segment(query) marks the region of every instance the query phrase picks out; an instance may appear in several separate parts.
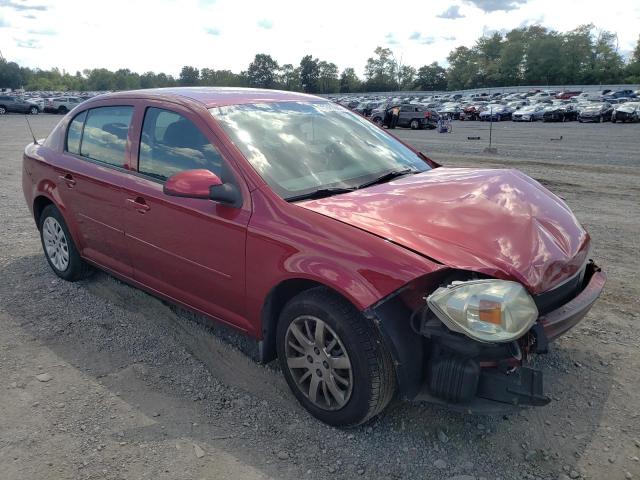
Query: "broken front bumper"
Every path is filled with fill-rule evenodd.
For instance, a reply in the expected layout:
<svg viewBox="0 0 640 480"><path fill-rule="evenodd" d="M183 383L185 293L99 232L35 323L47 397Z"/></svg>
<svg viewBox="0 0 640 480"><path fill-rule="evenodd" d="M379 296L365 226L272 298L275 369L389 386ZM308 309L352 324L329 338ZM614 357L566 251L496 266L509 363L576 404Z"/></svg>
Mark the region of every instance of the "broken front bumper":
<svg viewBox="0 0 640 480"><path fill-rule="evenodd" d="M420 326L420 333L427 338L426 377L423 387L414 400L438 403L471 413L494 413L503 412L511 407L536 406L546 405L550 400L543 393L543 372L523 365L531 353L547 353L548 343L572 328L584 318L602 292L607 276L591 261L585 269L579 285L574 288L580 292L564 304L542 315L529 333L517 341L506 344L483 344L448 330L435 316L427 317Z"/></svg>

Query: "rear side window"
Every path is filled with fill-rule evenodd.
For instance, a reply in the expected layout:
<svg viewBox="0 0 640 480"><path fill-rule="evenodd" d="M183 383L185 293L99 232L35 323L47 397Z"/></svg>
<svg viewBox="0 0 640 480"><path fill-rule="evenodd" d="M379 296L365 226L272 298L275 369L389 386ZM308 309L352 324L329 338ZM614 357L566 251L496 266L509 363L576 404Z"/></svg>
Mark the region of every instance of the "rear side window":
<svg viewBox="0 0 640 480"><path fill-rule="evenodd" d="M84 111L77 115L76 115L70 124L67 133L66 146L66 150L71 153L80 154L80 146L84 122L88 111Z"/></svg>
<svg viewBox="0 0 640 480"><path fill-rule="evenodd" d="M89 110L85 123L80 146L80 154L85 157L111 165L123 167L125 160L125 151L129 128L134 108L130 106L114 106L112 107L101 107Z"/></svg>
<svg viewBox="0 0 640 480"><path fill-rule="evenodd" d="M143 124L140 146L138 172L163 181L173 175L182 171L196 169L208 169L223 179L223 161L219 152L193 123L182 115L167 110L150 107L146 112Z"/></svg>

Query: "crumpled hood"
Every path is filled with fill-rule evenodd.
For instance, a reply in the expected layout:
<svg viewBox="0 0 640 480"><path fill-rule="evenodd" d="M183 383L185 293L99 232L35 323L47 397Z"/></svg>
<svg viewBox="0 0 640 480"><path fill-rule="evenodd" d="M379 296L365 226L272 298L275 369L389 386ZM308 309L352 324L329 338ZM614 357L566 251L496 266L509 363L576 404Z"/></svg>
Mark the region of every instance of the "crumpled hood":
<svg viewBox="0 0 640 480"><path fill-rule="evenodd" d="M519 281L533 294L544 292L574 274L586 260L590 241L589 236L563 201L531 178L516 170L449 168L442 167L433 170L345 194L297 203L302 207L357 227L454 268L475 271L499 278Z"/></svg>

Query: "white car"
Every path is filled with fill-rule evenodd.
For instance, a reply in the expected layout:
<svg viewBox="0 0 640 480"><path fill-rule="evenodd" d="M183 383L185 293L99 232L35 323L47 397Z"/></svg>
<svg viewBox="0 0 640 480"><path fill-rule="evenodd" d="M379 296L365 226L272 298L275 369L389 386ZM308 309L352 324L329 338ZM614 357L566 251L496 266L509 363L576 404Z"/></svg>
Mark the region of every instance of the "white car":
<svg viewBox="0 0 640 480"><path fill-rule="evenodd" d="M84 101L84 99L77 97L54 97L46 100L44 108L45 112L65 114L70 111L78 105Z"/></svg>

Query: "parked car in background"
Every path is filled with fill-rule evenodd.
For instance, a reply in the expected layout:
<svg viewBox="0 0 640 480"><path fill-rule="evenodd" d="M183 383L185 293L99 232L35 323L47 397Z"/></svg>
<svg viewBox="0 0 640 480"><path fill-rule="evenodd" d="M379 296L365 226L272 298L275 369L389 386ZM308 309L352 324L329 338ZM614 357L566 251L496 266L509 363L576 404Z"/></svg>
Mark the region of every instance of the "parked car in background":
<svg viewBox="0 0 640 480"><path fill-rule="evenodd" d="M616 106L613 110L611 118L611 122L640 122L640 102L627 102L627 103Z"/></svg>
<svg viewBox="0 0 640 480"><path fill-rule="evenodd" d="M512 113L512 121L521 121L532 122L542 120L545 107L545 105L539 104L532 105L528 105L521 108Z"/></svg>
<svg viewBox="0 0 640 480"><path fill-rule="evenodd" d="M583 92L581 91L570 91L566 90L568 91L563 91L556 94L556 98L559 99L564 100L571 99L571 98L579 96Z"/></svg>
<svg viewBox="0 0 640 480"><path fill-rule="evenodd" d="M85 100L81 98L77 97L56 97L45 100L45 104L44 111L50 113L54 113L65 114L70 111Z"/></svg>
<svg viewBox="0 0 640 480"><path fill-rule="evenodd" d="M542 118L544 122L558 122L573 121L577 120L578 116L578 112L574 106L570 104L556 104L551 106L544 108Z"/></svg>
<svg viewBox="0 0 640 480"><path fill-rule="evenodd" d="M0 116L9 112L20 113L38 114L40 111L39 107L35 104L16 96L8 95L0 95Z"/></svg>
<svg viewBox="0 0 640 480"><path fill-rule="evenodd" d="M610 99L631 98L635 98L636 94L630 89L624 89L622 90L621 90L610 92L603 96L603 99L608 101Z"/></svg>
<svg viewBox="0 0 640 480"><path fill-rule="evenodd" d="M499 121L510 120L512 116L513 109L505 105L499 104L490 104L485 106L483 111L479 115L479 119L482 121Z"/></svg>
<svg viewBox="0 0 640 480"><path fill-rule="evenodd" d="M598 299L607 276L590 260L591 238L564 202L527 175L512 169L444 168L353 112L321 98L292 92L198 87L123 92L88 101L63 118L42 144L29 144L23 154L23 192L41 238L45 258L55 275L72 282L87 277L94 266L157 296L239 329L259 342L261 362L277 361L294 396L311 414L330 425L360 425L383 411L393 398L425 400L471 412L491 407L542 406L550 402L543 389L543 373L529 362L534 355L548 352L550 342L579 323Z"/></svg>
<svg viewBox="0 0 640 480"><path fill-rule="evenodd" d="M459 119L461 114L463 110L459 103L455 103L451 102L452 103L446 103L436 110L440 116L447 116L451 119Z"/></svg>
<svg viewBox="0 0 640 480"><path fill-rule="evenodd" d="M578 121L582 123L583 122L603 122L610 121L612 116L613 108L611 104L604 102L600 103L593 103L585 106L580 112L578 116Z"/></svg>

